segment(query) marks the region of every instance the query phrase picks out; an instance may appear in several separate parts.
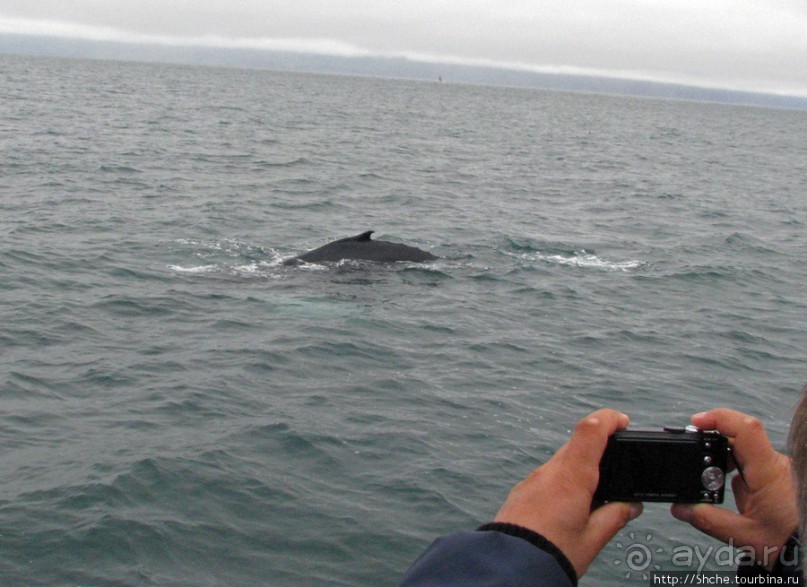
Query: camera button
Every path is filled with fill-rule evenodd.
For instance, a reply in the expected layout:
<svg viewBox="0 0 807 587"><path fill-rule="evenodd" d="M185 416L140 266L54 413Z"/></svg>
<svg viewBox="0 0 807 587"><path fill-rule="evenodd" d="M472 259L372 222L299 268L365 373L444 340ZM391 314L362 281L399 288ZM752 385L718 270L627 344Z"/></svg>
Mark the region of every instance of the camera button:
<svg viewBox="0 0 807 587"><path fill-rule="evenodd" d="M725 476L723 470L715 466L711 466L704 470L701 476L701 480L704 488L710 491L718 491L724 486Z"/></svg>
<svg viewBox="0 0 807 587"><path fill-rule="evenodd" d="M712 463L712 457L710 456L705 456L703 460L704 464L709 465Z"/></svg>
<svg viewBox="0 0 807 587"><path fill-rule="evenodd" d="M686 432L686 428L682 427L666 426L662 429L666 432L674 433L679 434Z"/></svg>

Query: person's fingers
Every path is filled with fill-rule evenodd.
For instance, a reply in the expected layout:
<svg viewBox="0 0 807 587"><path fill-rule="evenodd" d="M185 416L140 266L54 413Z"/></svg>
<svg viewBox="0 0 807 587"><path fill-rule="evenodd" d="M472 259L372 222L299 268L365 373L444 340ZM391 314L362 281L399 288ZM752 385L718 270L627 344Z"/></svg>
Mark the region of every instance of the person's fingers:
<svg viewBox="0 0 807 587"><path fill-rule="evenodd" d="M748 464L754 464L763 463L775 452L768 438L763 425L759 419L737 411L724 408L720 408L697 414L692 417L693 424L703 429L717 430L722 434L733 439L734 456L740 466L744 468Z"/></svg>

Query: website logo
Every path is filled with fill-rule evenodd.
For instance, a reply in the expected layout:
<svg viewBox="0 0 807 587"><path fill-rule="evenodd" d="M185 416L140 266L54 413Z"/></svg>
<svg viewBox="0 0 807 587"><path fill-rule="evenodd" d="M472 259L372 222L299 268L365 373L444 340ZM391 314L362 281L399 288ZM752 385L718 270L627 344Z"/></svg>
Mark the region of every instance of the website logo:
<svg viewBox="0 0 807 587"><path fill-rule="evenodd" d="M618 540L615 545L622 551L621 556L614 561L615 566L624 566L624 578L629 579L635 576L640 577L644 580L649 580L649 572L661 570L661 566L653 560L660 559L659 555L663 554L663 549L652 543L653 535L649 533L642 538L638 538L632 530L627 536L628 540L624 541Z"/></svg>

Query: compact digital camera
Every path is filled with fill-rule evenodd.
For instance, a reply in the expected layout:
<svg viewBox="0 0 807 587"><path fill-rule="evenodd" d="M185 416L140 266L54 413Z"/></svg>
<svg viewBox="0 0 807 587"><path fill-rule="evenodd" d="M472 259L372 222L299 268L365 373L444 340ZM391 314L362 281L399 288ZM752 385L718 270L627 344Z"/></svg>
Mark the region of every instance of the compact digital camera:
<svg viewBox="0 0 807 587"><path fill-rule="evenodd" d="M689 426L685 428L666 427L661 431L635 430L620 430L612 435L600 463L600 479L594 498L594 502L626 501L635 502L705 503L719 504L723 502L726 476L728 472L729 450L728 438L715 431L706 431Z"/></svg>

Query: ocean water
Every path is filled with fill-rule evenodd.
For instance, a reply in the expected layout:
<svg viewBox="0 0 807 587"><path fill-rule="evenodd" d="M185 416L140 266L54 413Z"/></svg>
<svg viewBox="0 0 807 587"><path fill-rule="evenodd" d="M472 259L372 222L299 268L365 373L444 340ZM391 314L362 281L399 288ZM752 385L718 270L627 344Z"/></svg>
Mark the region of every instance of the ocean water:
<svg viewBox="0 0 807 587"><path fill-rule="evenodd" d="M489 522L513 484L547 459L565 441L578 418L601 406L623 410L640 427L684 424L697 411L724 404L761 417L779 448L807 375L807 245L807 113L506 88L142 64L0 57L0 585L393 585L413 559L438 535ZM653 551L648 569L674 570L671 552L680 545L720 546L671 518L665 505L651 505L606 548L580 584L646 584L641 572L627 567L626 549L639 542ZM353 263L285 268L281 259L363 230L429 250L442 258L428 265Z"/></svg>

